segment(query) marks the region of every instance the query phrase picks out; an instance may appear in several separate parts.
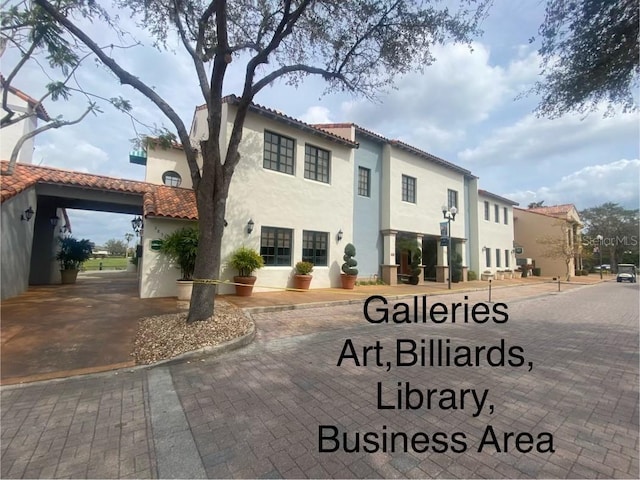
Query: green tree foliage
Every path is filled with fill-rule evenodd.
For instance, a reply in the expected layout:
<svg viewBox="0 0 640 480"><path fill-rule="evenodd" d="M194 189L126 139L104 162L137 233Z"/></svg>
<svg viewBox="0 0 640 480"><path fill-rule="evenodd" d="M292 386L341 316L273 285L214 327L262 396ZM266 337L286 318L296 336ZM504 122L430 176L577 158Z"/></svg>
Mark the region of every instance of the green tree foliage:
<svg viewBox="0 0 640 480"><path fill-rule="evenodd" d="M544 200L541 201L529 203L527 207L528 209L537 208L543 207Z"/></svg>
<svg viewBox="0 0 640 480"><path fill-rule="evenodd" d="M389 86L397 75L416 69L421 69L433 62L432 47L448 40L468 43L478 32L478 24L485 14L490 0L459 0L459 10L435 0L171 0L117 0L117 5L132 12L140 27L154 36L158 47L165 47L169 38L178 38L183 46L182 54L191 60L208 114L207 139L193 146L187 128L173 106L155 89L141 80L143 72L129 71L101 49L89 30L83 30L75 20L60 10L57 3L44 0L33 0L76 39L88 47L122 84L129 85L151 100L171 122L184 149L196 196L200 230L200 244L195 274L197 278L217 280L220 272L222 239L227 198L231 180L240 158L239 147L248 110L255 96L278 79L295 86L308 76L318 76L326 81L327 92L343 90L370 97L380 89ZM220 135L223 92L230 62L241 62L245 77L228 137ZM206 320L214 312L215 284L197 283L194 287L187 321ZM168 55L167 76L171 75L175 58Z"/></svg>
<svg viewBox="0 0 640 480"><path fill-rule="evenodd" d="M109 239L105 244L105 249L108 251L110 255L119 256L124 256L126 252L127 247L125 242L121 240L115 239Z"/></svg>
<svg viewBox="0 0 640 480"><path fill-rule="evenodd" d="M602 248L603 262L611 264L613 268L619 263L634 263L638 266L639 256L639 234L640 230L639 209L626 209L616 203L609 202L580 211L580 217L584 225L583 230L583 241L587 252L593 252L595 247ZM603 237L602 241L597 240L598 234Z"/></svg>
<svg viewBox="0 0 640 480"><path fill-rule="evenodd" d="M537 112L545 116L556 117L570 111L583 113L594 110L602 101L610 106L621 105L625 111L637 108L634 102L633 91L637 88L640 69L639 27L640 23L638 0L548 0L545 19L539 31L542 42L539 52L542 57L542 72L543 80L536 85L535 91L543 96Z"/></svg>

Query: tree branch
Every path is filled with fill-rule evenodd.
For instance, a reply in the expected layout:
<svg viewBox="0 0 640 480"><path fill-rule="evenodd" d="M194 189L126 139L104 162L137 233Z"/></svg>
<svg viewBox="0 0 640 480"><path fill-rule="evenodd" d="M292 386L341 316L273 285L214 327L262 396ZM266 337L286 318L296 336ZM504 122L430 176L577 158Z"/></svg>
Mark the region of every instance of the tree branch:
<svg viewBox="0 0 640 480"><path fill-rule="evenodd" d="M60 13L47 0L33 0L55 20L63 26L73 35L86 45L89 49L93 51L100 60L104 64L117 76L122 84L130 85L149 99L167 116L176 128L186 155L194 187L197 188L201 177L197 160L196 150L192 147L187 129L178 115L163 98L158 95L153 89L124 69L112 58L105 54L102 50L88 35Z"/></svg>
<svg viewBox="0 0 640 480"><path fill-rule="evenodd" d="M2 172L2 175L12 175L16 164L18 155L24 143L31 138L35 137L35 136L48 130L76 124L82 121L90 112L94 110L95 106L93 103L87 109L81 116L74 120L68 121L55 120L48 124L38 128L22 136L16 143L12 151L8 166L6 170Z"/></svg>
<svg viewBox="0 0 640 480"><path fill-rule="evenodd" d="M3 110L7 112L0 121L0 128L5 125L6 122L10 121L15 113L13 110L9 109L7 104L8 98L8 89L13 79L28 60L30 58L38 44L38 40L34 40L27 51L23 53L22 57L8 76L3 80L2 85L3 88L2 105Z"/></svg>
<svg viewBox="0 0 640 480"><path fill-rule="evenodd" d="M183 45L188 53L191 57L196 71L203 96L206 100L210 95L210 91L206 72L205 70L203 61L199 54L191 45L188 39L178 11L178 1L174 0L173 4L175 19L175 23L179 33Z"/></svg>
<svg viewBox="0 0 640 480"><path fill-rule="evenodd" d="M253 87L253 94L254 96L263 88L278 78L289 73L298 72L304 72L316 75L320 75L325 79L336 79L341 81L351 90L356 89L341 73L330 71L322 68L299 64L296 65L292 65L284 66L270 73L255 83Z"/></svg>

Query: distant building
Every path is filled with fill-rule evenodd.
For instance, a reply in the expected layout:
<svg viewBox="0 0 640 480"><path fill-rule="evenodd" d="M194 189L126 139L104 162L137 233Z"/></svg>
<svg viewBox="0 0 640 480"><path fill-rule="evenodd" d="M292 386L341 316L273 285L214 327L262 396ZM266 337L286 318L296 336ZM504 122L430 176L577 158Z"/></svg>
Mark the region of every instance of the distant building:
<svg viewBox="0 0 640 480"><path fill-rule="evenodd" d="M576 269L582 269L582 253L581 235L582 223L574 204L559 205L526 209L514 208L515 241L516 247L521 248L523 253L515 255L517 259L533 259L536 267L541 269L541 276L558 276L563 277L567 272L567 262L570 277L574 276Z"/></svg>

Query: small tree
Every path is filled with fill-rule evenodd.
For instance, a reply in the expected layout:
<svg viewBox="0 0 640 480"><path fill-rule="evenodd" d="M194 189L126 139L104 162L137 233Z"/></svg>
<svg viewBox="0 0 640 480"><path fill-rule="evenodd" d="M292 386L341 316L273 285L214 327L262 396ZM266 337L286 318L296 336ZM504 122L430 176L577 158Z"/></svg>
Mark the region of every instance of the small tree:
<svg viewBox="0 0 640 480"><path fill-rule="evenodd" d="M356 249L354 245L349 243L345 246L343 258L344 262L341 268L342 272L347 275L352 276L358 276L358 270L359 269L355 268L358 264L357 260L354 258L356 254Z"/></svg>
<svg viewBox="0 0 640 480"><path fill-rule="evenodd" d="M577 253L579 253L579 246L574 243L569 241L569 224L565 221L561 220L553 224L561 230L561 235L547 235L539 238L535 241L544 246L543 257L562 259L565 264L566 270L566 281L570 281L571 273L571 265L574 260Z"/></svg>
<svg viewBox="0 0 640 480"><path fill-rule="evenodd" d="M122 240L114 239L109 239L105 244L105 248L109 253L110 255L121 256L126 254L127 247Z"/></svg>

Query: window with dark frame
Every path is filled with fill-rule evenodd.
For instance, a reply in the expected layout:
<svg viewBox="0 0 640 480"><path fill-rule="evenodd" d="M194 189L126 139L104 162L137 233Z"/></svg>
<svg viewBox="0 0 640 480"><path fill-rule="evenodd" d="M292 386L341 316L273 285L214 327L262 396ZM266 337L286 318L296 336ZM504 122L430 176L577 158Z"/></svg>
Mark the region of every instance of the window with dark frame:
<svg viewBox="0 0 640 480"><path fill-rule="evenodd" d="M486 220L490 220L490 208L489 203L488 201L484 201L484 219Z"/></svg>
<svg viewBox="0 0 640 480"><path fill-rule="evenodd" d="M495 223L499 223L499 205L495 204L494 207L494 209Z"/></svg>
<svg viewBox="0 0 640 480"><path fill-rule="evenodd" d="M496 267L499 268L501 267L501 249L496 249Z"/></svg>
<svg viewBox="0 0 640 480"><path fill-rule="evenodd" d="M329 235L327 232L307 231L303 231L302 261L312 262L315 266L328 266L328 241Z"/></svg>
<svg viewBox="0 0 640 480"><path fill-rule="evenodd" d="M503 221L505 225L508 225L508 209L507 207L503 207Z"/></svg>
<svg viewBox="0 0 640 480"><path fill-rule="evenodd" d="M182 180L180 174L174 171L167 171L163 173L162 178L163 184L167 186L178 187L180 186Z"/></svg>
<svg viewBox="0 0 640 480"><path fill-rule="evenodd" d="M329 183L330 175L330 152L307 144L305 147L305 158L304 177L308 179L314 180L325 183Z"/></svg>
<svg viewBox="0 0 640 480"><path fill-rule="evenodd" d="M491 267L491 252L490 248L486 248L485 251L485 258L486 266L487 268Z"/></svg>
<svg viewBox="0 0 640 480"><path fill-rule="evenodd" d="M457 210L458 208L458 192L454 190L448 189L448 208L450 209L454 206Z"/></svg>
<svg viewBox="0 0 640 480"><path fill-rule="evenodd" d="M416 203L416 178L405 175L402 175L402 201L413 203Z"/></svg>
<svg viewBox="0 0 640 480"><path fill-rule="evenodd" d="M358 195L366 197L370 197L370 181L371 173L370 169L363 167L358 167Z"/></svg>
<svg viewBox="0 0 640 480"><path fill-rule="evenodd" d="M505 250L505 267L508 268L510 267L510 254L509 250Z"/></svg>
<svg viewBox="0 0 640 480"><path fill-rule="evenodd" d="M295 141L290 138L267 131L264 131L264 153L263 166L264 168L292 175L294 174L295 153Z"/></svg>
<svg viewBox="0 0 640 480"><path fill-rule="evenodd" d="M262 227L261 232L261 240L260 253L263 258L265 265L272 266L291 266L292 242L293 230L289 229L272 227Z"/></svg>

